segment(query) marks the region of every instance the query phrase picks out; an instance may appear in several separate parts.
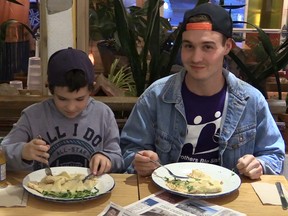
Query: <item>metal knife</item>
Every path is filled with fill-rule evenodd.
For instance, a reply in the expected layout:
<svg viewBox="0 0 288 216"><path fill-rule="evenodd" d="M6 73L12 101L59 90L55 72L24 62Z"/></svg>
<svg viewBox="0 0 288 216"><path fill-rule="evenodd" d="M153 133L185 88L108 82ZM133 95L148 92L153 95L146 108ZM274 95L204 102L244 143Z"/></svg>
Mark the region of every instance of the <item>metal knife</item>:
<svg viewBox="0 0 288 216"><path fill-rule="evenodd" d="M282 205L282 209L285 210L287 210L288 206L288 203L285 196L283 192L282 186L280 182L276 182L275 184L279 194L281 201Z"/></svg>

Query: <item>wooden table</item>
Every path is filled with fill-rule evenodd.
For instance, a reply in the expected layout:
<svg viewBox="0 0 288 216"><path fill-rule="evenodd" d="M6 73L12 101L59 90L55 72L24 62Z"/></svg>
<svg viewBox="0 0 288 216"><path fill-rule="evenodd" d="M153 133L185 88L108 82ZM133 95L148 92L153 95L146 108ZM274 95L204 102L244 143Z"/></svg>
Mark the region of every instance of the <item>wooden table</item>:
<svg viewBox="0 0 288 216"><path fill-rule="evenodd" d="M0 216L30 216L34 215L41 216L62 216L66 215L73 216L78 215L97 216L111 201L119 205L124 206L128 205L154 193L160 191L160 188L156 186L150 177L145 178L139 176L137 180L137 175L129 174L111 174L115 181L115 186L111 193L94 200L70 204L57 203L43 200L29 195L28 202L26 207L14 207L8 208L4 207L0 207ZM272 215L283 216L288 214L288 211L282 210L281 206L275 206L263 205L252 188L251 183L253 181L246 178L242 178L242 183L239 189L232 194L221 197L206 200L206 201L238 211L247 214L248 216L252 215ZM262 175L260 182L274 183L279 180L287 190L288 188L288 182L284 176ZM8 172L7 177L8 183L12 185L17 185L22 183L22 180L27 173Z"/></svg>
<svg viewBox="0 0 288 216"><path fill-rule="evenodd" d="M8 208L4 207L0 207L0 215L3 216L52 216L65 216L63 215L73 216L77 215L94 216L98 215L110 202L110 201L120 205L125 206L134 202L138 200L137 176L128 174L111 174L115 181L115 186L111 194L104 195L97 199L83 202L79 203L59 203L47 201L37 198L33 196L29 195L27 205L26 207L14 207ZM27 173L22 173L8 172L7 177L8 183L14 185L21 184L23 179Z"/></svg>
<svg viewBox="0 0 288 216"><path fill-rule="evenodd" d="M239 189L231 194L221 197L210 199L205 200L209 202L217 205L226 207L240 212L245 213L249 216L258 215L265 216L265 215L269 216L273 215L280 216L288 216L288 210L284 211L281 206L263 205L252 187L251 182L254 182L246 177L241 178L242 183ZM150 177L146 178L140 177L138 178L139 186L139 198L141 199L154 193L161 190L154 183ZM269 183L274 183L279 180L284 186L287 191L288 189L288 182L284 176L270 175L263 175L259 181Z"/></svg>

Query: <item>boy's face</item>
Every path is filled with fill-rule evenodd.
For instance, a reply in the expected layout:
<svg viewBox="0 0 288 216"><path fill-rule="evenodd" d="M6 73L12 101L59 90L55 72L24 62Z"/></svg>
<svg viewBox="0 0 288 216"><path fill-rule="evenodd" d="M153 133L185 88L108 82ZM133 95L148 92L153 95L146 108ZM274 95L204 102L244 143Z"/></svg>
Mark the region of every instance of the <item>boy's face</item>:
<svg viewBox="0 0 288 216"><path fill-rule="evenodd" d="M207 80L212 79L213 81L215 75L218 76L222 74L222 69L224 56L228 54L232 46L231 39L227 39L227 40L223 46L223 38L222 34L214 31L204 30L191 30L183 32L182 37L182 44L181 55L182 61L188 73L188 77L193 80Z"/></svg>
<svg viewBox="0 0 288 216"><path fill-rule="evenodd" d="M57 108L62 114L68 118L74 118L80 114L87 106L88 100L90 96L90 91L88 90L88 86L79 89L79 91L69 92L69 91L68 87L62 87L56 86L54 89L53 99Z"/></svg>

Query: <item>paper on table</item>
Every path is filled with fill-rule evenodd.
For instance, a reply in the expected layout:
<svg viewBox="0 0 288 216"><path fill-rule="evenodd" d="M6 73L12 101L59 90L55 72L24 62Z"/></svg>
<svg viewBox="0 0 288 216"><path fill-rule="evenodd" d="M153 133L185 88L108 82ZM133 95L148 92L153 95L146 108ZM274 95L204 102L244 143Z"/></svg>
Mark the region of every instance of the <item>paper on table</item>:
<svg viewBox="0 0 288 216"><path fill-rule="evenodd" d="M277 205L281 205L281 201L275 184L267 183L255 182L250 184L252 185L252 186L263 204ZM284 196L285 194L286 200L288 196L288 193L282 185Z"/></svg>
<svg viewBox="0 0 288 216"><path fill-rule="evenodd" d="M0 191L0 198L1 196L0 202L0 206L8 207L17 206L26 206L27 204L28 195L26 191L25 192L22 186L15 186L9 185L5 188L1 188Z"/></svg>

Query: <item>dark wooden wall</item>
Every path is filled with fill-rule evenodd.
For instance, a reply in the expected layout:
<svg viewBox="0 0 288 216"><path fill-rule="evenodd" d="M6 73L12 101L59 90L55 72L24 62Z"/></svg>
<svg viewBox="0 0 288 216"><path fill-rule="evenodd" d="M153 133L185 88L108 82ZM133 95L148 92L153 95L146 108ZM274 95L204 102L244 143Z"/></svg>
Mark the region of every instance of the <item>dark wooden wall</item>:
<svg viewBox="0 0 288 216"><path fill-rule="evenodd" d="M39 102L48 98L50 96L0 96L0 136L5 136L11 129L13 125L19 118L23 109L35 103ZM122 129L130 113L136 102L137 97L109 97L103 96L96 97L95 95L94 99L101 101L109 106L113 111L120 130Z"/></svg>

